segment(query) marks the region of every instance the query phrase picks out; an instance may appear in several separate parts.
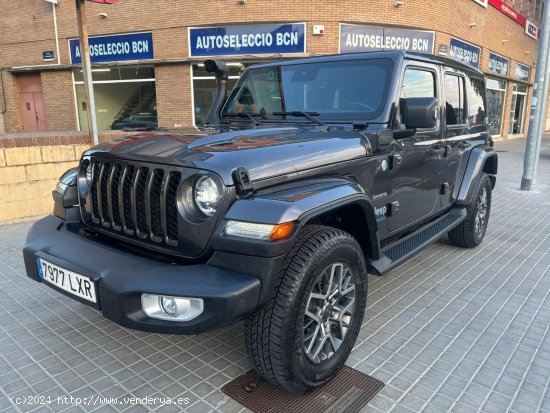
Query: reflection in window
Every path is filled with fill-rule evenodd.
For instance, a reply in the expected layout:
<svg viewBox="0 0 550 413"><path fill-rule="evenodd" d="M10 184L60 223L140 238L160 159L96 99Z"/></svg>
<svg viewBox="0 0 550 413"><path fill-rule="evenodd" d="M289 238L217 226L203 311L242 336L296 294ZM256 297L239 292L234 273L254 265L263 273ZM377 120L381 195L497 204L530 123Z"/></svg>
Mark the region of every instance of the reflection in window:
<svg viewBox="0 0 550 413"><path fill-rule="evenodd" d="M456 125L460 125L465 123L465 97L464 78L458 76L446 74L445 77L445 105L447 125L449 126Z"/></svg>
<svg viewBox="0 0 550 413"><path fill-rule="evenodd" d="M485 90L483 82L481 79L474 78L470 78L469 108L469 123L473 125L485 123L486 117L486 112L484 96L485 96Z"/></svg>
<svg viewBox="0 0 550 413"><path fill-rule="evenodd" d="M430 71L418 69L407 69L405 73L399 102L399 107L396 116L398 128L405 128L405 122L404 115L406 112L406 98L423 98L436 97L436 82L434 73Z"/></svg>
<svg viewBox="0 0 550 413"><path fill-rule="evenodd" d="M426 70L408 69L405 73L403 82L401 97L404 98L436 97L435 89L436 91L434 73Z"/></svg>

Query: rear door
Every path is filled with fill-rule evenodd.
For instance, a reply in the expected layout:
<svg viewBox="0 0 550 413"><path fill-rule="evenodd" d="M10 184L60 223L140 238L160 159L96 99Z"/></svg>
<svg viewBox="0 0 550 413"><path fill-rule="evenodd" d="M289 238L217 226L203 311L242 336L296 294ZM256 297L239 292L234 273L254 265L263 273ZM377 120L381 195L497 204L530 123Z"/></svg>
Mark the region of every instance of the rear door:
<svg viewBox="0 0 550 413"><path fill-rule="evenodd" d="M440 115L436 127L432 129L419 129L409 134L405 133L405 137L399 138L406 129L403 118L405 110L405 99L417 97L436 97L441 101L438 83L439 83L438 68L432 65L415 62L406 67L403 77L398 105L398 110L394 134L396 138L392 146L391 179L391 188L388 227L390 231L398 231L429 217L439 208L439 187L442 153L442 141Z"/></svg>
<svg viewBox="0 0 550 413"><path fill-rule="evenodd" d="M442 160L440 191L440 203L443 208L454 201L455 186L458 184L457 176L461 158L463 151L471 146L468 126L467 85L467 79L462 73L450 70L446 70L443 74L444 114L445 131L443 144L445 148L445 154Z"/></svg>

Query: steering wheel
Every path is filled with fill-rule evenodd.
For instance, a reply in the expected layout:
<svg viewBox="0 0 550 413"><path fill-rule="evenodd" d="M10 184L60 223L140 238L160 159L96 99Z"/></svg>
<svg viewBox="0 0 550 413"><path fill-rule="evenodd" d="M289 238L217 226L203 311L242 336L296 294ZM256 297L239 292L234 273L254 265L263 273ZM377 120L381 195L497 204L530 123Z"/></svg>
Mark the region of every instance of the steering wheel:
<svg viewBox="0 0 550 413"><path fill-rule="evenodd" d="M345 108L353 109L356 108L368 111L369 112L373 112L374 110L375 109L371 106L362 102L348 102L347 104L346 102Z"/></svg>

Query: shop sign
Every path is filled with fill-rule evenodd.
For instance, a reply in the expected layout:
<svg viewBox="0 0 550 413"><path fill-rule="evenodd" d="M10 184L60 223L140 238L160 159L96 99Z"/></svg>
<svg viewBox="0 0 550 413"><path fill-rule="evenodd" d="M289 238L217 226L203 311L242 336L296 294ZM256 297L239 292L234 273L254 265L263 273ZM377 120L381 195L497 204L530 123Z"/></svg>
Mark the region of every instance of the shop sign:
<svg viewBox="0 0 550 413"><path fill-rule="evenodd" d="M54 60L54 52L52 51L44 51L42 52L43 56L43 61L50 61Z"/></svg>
<svg viewBox="0 0 550 413"><path fill-rule="evenodd" d="M485 8L489 7L488 6L488 0L474 0L476 3L484 7Z"/></svg>
<svg viewBox="0 0 550 413"><path fill-rule="evenodd" d="M340 53L347 53L383 50L399 50L433 54L434 50L435 36L435 32L429 31L375 26L348 24L340 24Z"/></svg>
<svg viewBox="0 0 550 413"><path fill-rule="evenodd" d="M520 63L516 62L515 71L515 78L518 80L528 82L530 79L530 70L531 70L530 66L524 65Z"/></svg>
<svg viewBox="0 0 550 413"><path fill-rule="evenodd" d="M519 24L525 26L526 22L526 18L517 11L507 4L502 0L489 0L489 4L496 8L500 11Z"/></svg>
<svg viewBox="0 0 550 413"><path fill-rule="evenodd" d="M530 37L536 40L538 39L539 31L539 27L530 21L528 19L526 22L525 29L525 33Z"/></svg>
<svg viewBox="0 0 550 413"><path fill-rule="evenodd" d="M153 59L154 55L153 50L153 41L151 32L146 32L142 33L137 33L89 37L90 58L92 63L97 63L118 61L141 60ZM72 64L81 64L81 53L79 39L70 39L69 44Z"/></svg>
<svg viewBox="0 0 550 413"><path fill-rule="evenodd" d="M503 57L494 53L490 53L489 58L489 72L499 75L504 76L508 76L509 59Z"/></svg>
<svg viewBox="0 0 550 413"><path fill-rule="evenodd" d="M189 28L189 42L190 56L194 57L201 56L241 55L246 54L272 54L305 53L306 49L306 23L290 23L288 24L272 24L238 25L194 28Z"/></svg>
<svg viewBox="0 0 550 413"><path fill-rule="evenodd" d="M468 65L475 68L479 68L480 58L480 53L481 49L473 45L462 41L455 38L451 38L450 45L450 52L449 56L453 59Z"/></svg>

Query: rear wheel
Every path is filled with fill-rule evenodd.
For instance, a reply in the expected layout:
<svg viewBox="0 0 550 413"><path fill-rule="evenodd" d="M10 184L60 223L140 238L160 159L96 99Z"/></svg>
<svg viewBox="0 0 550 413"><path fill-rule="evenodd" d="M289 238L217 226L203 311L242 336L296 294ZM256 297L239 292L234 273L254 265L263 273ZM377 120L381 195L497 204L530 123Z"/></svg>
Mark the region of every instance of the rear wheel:
<svg viewBox="0 0 550 413"><path fill-rule="evenodd" d="M300 232L295 246L288 255L281 271L281 279L273 298L258 312L245 321L245 340L247 351L258 373L267 381L295 393L303 393L323 384L334 376L344 364L352 349L360 329L366 305L367 287L367 271L362 251L357 242L350 234L335 228L320 226L311 226Z"/></svg>
<svg viewBox="0 0 550 413"><path fill-rule="evenodd" d="M483 173L478 183L470 204L466 207L467 217L464 221L448 233L450 243L456 246L470 248L475 247L482 242L486 232L491 208L492 188L490 180L487 174Z"/></svg>

